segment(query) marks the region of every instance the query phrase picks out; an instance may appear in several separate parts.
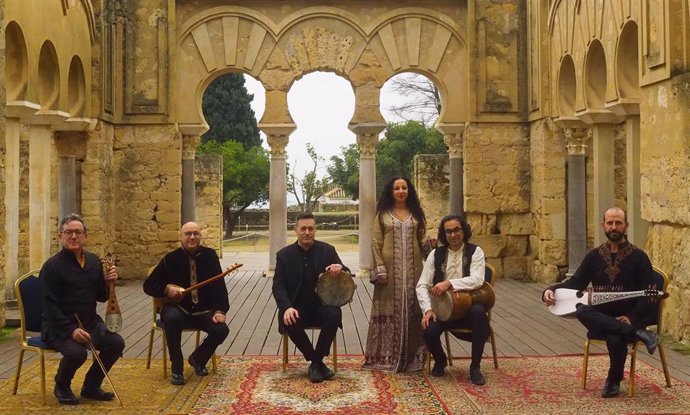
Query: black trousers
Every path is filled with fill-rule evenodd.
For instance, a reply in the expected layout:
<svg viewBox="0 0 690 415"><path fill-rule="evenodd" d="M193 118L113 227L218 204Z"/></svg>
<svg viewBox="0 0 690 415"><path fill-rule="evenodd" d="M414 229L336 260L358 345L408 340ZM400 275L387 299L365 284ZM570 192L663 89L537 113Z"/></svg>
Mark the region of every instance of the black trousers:
<svg viewBox="0 0 690 415"><path fill-rule="evenodd" d="M610 362L607 380L614 382L619 382L623 379L624 369L628 351L627 344L636 340L635 331L645 327L637 325L627 324L617 320L613 316L603 313L588 305L583 305L577 308L576 315L578 319L589 331L586 335L590 338L604 340L606 341Z"/></svg>
<svg viewBox="0 0 690 415"><path fill-rule="evenodd" d="M471 366L480 366L485 344L490 334L488 318L484 306L475 302L471 307L467 315L461 319L448 321L430 321L429 325L423 332L424 338L427 346L436 363L444 365L447 361L447 357L443 349L441 342L441 335L445 329L458 328L472 329L472 333L452 333L455 337L472 343L471 362Z"/></svg>
<svg viewBox="0 0 690 415"><path fill-rule="evenodd" d="M71 382L77 370L83 365L87 358L88 345L76 342L70 337L65 339L56 339L49 342L50 346L62 354L55 380L58 386L64 388L71 386ZM107 331L105 323L99 319L86 324L85 329L91 336L93 345L99 352L99 357L108 372L122 355L125 346L123 338L118 334ZM105 376L95 359L86 374L84 379L83 388L88 389L100 387Z"/></svg>
<svg viewBox="0 0 690 415"><path fill-rule="evenodd" d="M183 311L175 304L166 304L161 310L160 314L164 327L168 351L169 352L172 365L171 369L173 373L179 374L183 374L183 356L181 348L181 336L183 329L194 329L203 331L208 334L195 351L191 354L199 365L205 366L218 346L226 339L229 334L229 327L224 323L214 323L212 320L212 312L196 315L187 314Z"/></svg>
<svg viewBox="0 0 690 415"><path fill-rule="evenodd" d="M308 306L294 306L300 315L295 324L285 327L289 337L303 355L306 361L318 362L322 361L323 357L329 355L329 350L334 339L341 324L342 316L341 308L337 307L316 304ZM313 326L320 327L320 332L315 349L305 331L307 326Z"/></svg>

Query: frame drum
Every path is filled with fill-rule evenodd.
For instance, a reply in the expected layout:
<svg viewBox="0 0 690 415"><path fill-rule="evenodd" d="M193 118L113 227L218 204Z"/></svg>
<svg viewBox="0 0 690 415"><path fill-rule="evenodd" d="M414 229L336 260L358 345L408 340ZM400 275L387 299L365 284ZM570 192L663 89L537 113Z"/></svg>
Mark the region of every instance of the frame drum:
<svg viewBox="0 0 690 415"><path fill-rule="evenodd" d="M350 273L342 270L340 273L334 276L327 272L320 274L318 280L315 290L317 294L325 305L339 307L351 302L356 288L356 285Z"/></svg>

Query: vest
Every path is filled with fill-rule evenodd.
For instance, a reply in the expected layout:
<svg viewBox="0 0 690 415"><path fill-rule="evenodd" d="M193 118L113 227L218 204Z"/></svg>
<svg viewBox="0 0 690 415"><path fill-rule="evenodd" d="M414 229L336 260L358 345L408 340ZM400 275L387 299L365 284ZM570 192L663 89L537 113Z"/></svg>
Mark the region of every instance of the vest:
<svg viewBox="0 0 690 415"><path fill-rule="evenodd" d="M434 253L434 272L433 283L434 285L445 280L446 260L447 260L448 246L444 246L437 247ZM478 245L476 245L465 242L464 245L462 259L463 257L462 273L462 277L469 276L470 272L471 259Z"/></svg>

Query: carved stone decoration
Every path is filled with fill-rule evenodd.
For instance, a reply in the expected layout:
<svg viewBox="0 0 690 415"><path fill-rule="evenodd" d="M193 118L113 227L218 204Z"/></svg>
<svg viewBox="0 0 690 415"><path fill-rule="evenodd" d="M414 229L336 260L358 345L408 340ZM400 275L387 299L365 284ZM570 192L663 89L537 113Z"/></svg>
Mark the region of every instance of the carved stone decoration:
<svg viewBox="0 0 690 415"><path fill-rule="evenodd" d="M448 153L451 158L463 158L463 133L456 133L454 134L444 134L444 143L448 148Z"/></svg>
<svg viewBox="0 0 690 415"><path fill-rule="evenodd" d="M267 142L270 147L270 153L272 158L285 158L286 154L286 147L289 140L289 136L285 135L267 135Z"/></svg>
<svg viewBox="0 0 690 415"><path fill-rule="evenodd" d="M356 140L358 145L361 158L372 158L375 156L376 146L379 140L377 134L365 134L361 135L357 135Z"/></svg>
<svg viewBox="0 0 690 415"><path fill-rule="evenodd" d="M196 149L200 141L200 135L190 135L184 134L182 137L182 160L191 160L195 159Z"/></svg>
<svg viewBox="0 0 690 415"><path fill-rule="evenodd" d="M588 128L565 128L564 131L566 138L567 143L566 146L569 155L585 155L587 147L587 140L590 140L592 136L592 130Z"/></svg>

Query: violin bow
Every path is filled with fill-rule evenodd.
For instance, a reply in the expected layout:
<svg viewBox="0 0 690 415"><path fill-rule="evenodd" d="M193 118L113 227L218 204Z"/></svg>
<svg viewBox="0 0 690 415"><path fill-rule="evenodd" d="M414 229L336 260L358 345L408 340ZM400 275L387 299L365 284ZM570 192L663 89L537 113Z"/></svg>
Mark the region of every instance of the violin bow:
<svg viewBox="0 0 690 415"><path fill-rule="evenodd" d="M90 338L87 339L87 344L90 349L95 360L96 360L105 376L111 388L121 407L124 407L120 398L110 377L95 348ZM76 313L74 313L78 323L78 327L82 330L86 331L81 321Z"/></svg>

